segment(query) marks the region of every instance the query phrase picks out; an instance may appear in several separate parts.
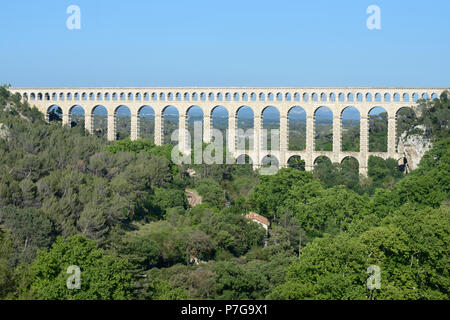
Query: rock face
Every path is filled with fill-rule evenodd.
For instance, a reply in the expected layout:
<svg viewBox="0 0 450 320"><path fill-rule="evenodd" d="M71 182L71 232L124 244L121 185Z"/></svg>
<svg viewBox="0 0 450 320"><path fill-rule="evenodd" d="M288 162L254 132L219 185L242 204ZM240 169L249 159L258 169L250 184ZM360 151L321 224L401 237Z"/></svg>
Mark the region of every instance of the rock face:
<svg viewBox="0 0 450 320"><path fill-rule="evenodd" d="M0 123L0 138L6 140L8 140L10 132L9 134L9 132L8 128L2 123Z"/></svg>
<svg viewBox="0 0 450 320"><path fill-rule="evenodd" d="M432 148L432 143L430 138L427 133L426 127L423 125L418 125L413 128L409 131L403 132L399 139L398 146L398 153L403 154L406 159L406 165L407 171L410 171L416 169L421 159L425 153Z"/></svg>

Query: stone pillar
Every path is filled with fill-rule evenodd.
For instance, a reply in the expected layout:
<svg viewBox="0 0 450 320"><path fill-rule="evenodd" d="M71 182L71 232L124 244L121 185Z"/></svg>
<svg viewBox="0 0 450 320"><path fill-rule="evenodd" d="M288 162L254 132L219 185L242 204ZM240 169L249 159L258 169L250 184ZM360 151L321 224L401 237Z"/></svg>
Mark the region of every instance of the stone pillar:
<svg viewBox="0 0 450 320"><path fill-rule="evenodd" d="M341 143L341 125L342 123L341 114L335 111L333 113L333 155L334 159L330 159L334 162L340 163Z"/></svg>
<svg viewBox="0 0 450 320"><path fill-rule="evenodd" d="M130 136L132 141L138 140L139 138L139 130L140 132L139 123L139 116L136 114L132 114L131 117L131 129Z"/></svg>
<svg viewBox="0 0 450 320"><path fill-rule="evenodd" d="M369 147L369 119L367 115L361 115L360 118L360 152L359 169L359 173L365 176L367 176L368 167Z"/></svg>
<svg viewBox="0 0 450 320"><path fill-rule="evenodd" d="M211 141L211 138L212 118L210 114L204 114L203 125L203 142L208 143L212 142Z"/></svg>
<svg viewBox="0 0 450 320"><path fill-rule="evenodd" d="M163 136L163 121L162 114L155 110L155 118L154 137L154 143L159 146L161 146L162 145L164 141Z"/></svg>
<svg viewBox="0 0 450 320"><path fill-rule="evenodd" d="M91 114L86 114L85 112L85 118L84 116L85 124L85 130L91 134L93 134L93 118Z"/></svg>
<svg viewBox="0 0 450 320"><path fill-rule="evenodd" d="M183 154L187 154L190 150L187 150L187 146L186 142L187 142L189 138L187 134L186 133L187 123L187 118L185 114L181 114L181 112L180 111L179 120L179 124L178 131L179 129L178 135L178 139L179 151L183 153Z"/></svg>
<svg viewBox="0 0 450 320"><path fill-rule="evenodd" d="M306 126L306 150L307 156L305 160L305 170L308 171L312 171L314 166L313 160L314 144L314 120L313 109L311 109L311 111L307 113Z"/></svg>
<svg viewBox="0 0 450 320"><path fill-rule="evenodd" d="M229 152L234 155L236 150L236 118L234 113L229 112L228 125L228 135L227 144L228 152Z"/></svg>
<svg viewBox="0 0 450 320"><path fill-rule="evenodd" d="M68 112L66 113L67 112L63 112L62 119L62 123L63 127L65 125L70 125L70 116Z"/></svg>
<svg viewBox="0 0 450 320"><path fill-rule="evenodd" d="M279 163L280 167L287 167L287 163L288 159L287 160L288 144L289 133L288 130L288 119L287 115L283 113L283 114L280 115L280 141L279 145L280 151L280 156Z"/></svg>
<svg viewBox="0 0 450 320"><path fill-rule="evenodd" d="M114 114L110 114L110 112L108 113L107 122L108 126L107 133L107 137L108 141L112 141L116 140L116 115Z"/></svg>
<svg viewBox="0 0 450 320"><path fill-rule="evenodd" d="M255 167L260 167L263 156L262 154L261 156L262 140L262 119L261 115L258 110L258 114L255 114L254 119L254 129L253 148L255 156L256 159L253 159L254 168Z"/></svg>
<svg viewBox="0 0 450 320"><path fill-rule="evenodd" d="M388 135L387 148L388 156L391 157L395 158L396 148L396 120L395 115L393 116L392 117L389 113L388 124Z"/></svg>

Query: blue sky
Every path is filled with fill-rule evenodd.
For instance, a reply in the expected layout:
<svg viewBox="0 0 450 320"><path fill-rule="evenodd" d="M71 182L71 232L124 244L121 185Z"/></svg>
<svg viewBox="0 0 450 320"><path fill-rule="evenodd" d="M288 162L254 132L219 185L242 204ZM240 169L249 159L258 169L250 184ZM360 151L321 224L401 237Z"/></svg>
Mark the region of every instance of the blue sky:
<svg viewBox="0 0 450 320"><path fill-rule="evenodd" d="M135 0L122 1L106 0L35 0L2 1L0 13L0 83L8 83L16 87L31 86L309 86L450 86L450 0L409 1L399 0L347 0L343 1L329 0L246 0L209 1ZM381 8L381 30L370 31L366 27L366 8L374 3ZM73 3L81 8L81 30L66 29L67 7Z"/></svg>

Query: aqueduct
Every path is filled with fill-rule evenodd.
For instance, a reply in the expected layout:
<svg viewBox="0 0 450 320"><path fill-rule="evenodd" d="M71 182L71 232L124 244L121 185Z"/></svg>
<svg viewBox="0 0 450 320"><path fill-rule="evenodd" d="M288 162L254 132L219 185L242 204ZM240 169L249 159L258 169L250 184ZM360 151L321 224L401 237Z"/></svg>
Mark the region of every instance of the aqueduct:
<svg viewBox="0 0 450 320"><path fill-rule="evenodd" d="M219 88L180 88L10 88L11 92L20 94L21 98L36 106L42 112L47 115L52 105L61 108L63 124L70 124L71 111L74 106L80 106L84 109L85 129L93 133L93 110L99 106L104 106L107 111L107 136L109 140L116 140L116 111L121 106L127 106L131 114L131 140L140 139L140 110L147 105L153 109L155 117L154 143L158 145L165 143L163 136L164 110L169 106L175 106L178 112L180 150L185 150L186 139L182 136L187 126L187 112L193 106L199 107L203 113L203 142L211 142L212 112L218 106L224 107L228 113L228 125L227 148L235 158L245 154L250 157L255 167L260 166L264 157L268 155L276 157L281 167L285 167L292 156L300 156L305 162L305 170L312 170L316 159L321 156L326 156L333 162L339 162L348 157L352 157L358 161L360 174L367 175L368 156L373 155L386 159L390 158L399 159L403 156L396 151L396 119L398 111L404 107L411 107L417 99L436 99L447 88L329 88L283 88L279 87L261 88L233 88L229 87ZM387 152L369 152L369 114L374 107L383 107L388 115ZM359 152L342 151L341 144L342 115L345 109L351 107L356 108L359 112L360 135ZM295 107L301 107L306 115L306 148L301 151L292 151L288 149L289 129L289 112ZM327 107L332 113L332 151L315 151L315 121L316 111L322 107ZM236 143L237 121L237 113L244 105L253 111L253 138L256 142L251 150L239 150ZM278 150L265 150L262 135L263 127L262 116L266 107L275 107L279 113L279 122L280 138Z"/></svg>

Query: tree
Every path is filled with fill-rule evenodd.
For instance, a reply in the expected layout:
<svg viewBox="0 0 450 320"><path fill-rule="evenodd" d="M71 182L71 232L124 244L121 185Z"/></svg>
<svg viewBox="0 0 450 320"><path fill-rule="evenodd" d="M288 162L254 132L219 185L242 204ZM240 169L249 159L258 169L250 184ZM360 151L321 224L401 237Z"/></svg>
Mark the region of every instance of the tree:
<svg viewBox="0 0 450 320"><path fill-rule="evenodd" d="M108 255L98 248L94 242L80 235L76 235L66 239L59 237L48 252L40 252L36 260L31 267L32 273L32 277L28 288L23 288L25 291L30 290L36 299L65 300L67 299L84 300L110 299L119 300L131 298L132 280L129 270L131 266L129 262L125 259ZM78 266L81 270L81 289L68 289L66 283L69 276L67 273L67 268L73 265Z"/></svg>

